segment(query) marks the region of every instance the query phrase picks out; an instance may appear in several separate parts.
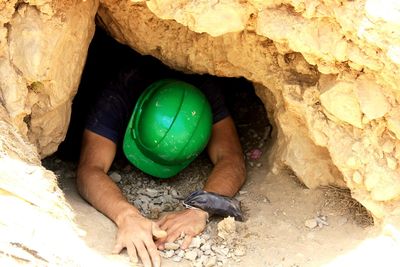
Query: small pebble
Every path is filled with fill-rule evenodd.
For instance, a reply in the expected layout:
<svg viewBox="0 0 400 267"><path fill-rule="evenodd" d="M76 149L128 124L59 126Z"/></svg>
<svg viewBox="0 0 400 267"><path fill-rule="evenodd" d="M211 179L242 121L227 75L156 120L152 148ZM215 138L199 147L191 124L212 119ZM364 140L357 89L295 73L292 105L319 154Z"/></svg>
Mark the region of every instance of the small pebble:
<svg viewBox="0 0 400 267"><path fill-rule="evenodd" d="M208 260L208 256L204 255L201 255L199 259L199 262L203 264L202 265L206 263Z"/></svg>
<svg viewBox="0 0 400 267"><path fill-rule="evenodd" d="M189 247L190 248L200 248L200 246L204 243L204 239L203 241L200 236L197 236L193 238Z"/></svg>
<svg viewBox="0 0 400 267"><path fill-rule="evenodd" d="M305 226L310 229L313 229L317 227L318 225L317 221L314 219L310 219L305 221Z"/></svg>
<svg viewBox="0 0 400 267"><path fill-rule="evenodd" d="M202 251L206 251L211 249L211 245L208 243L206 243L202 245L201 248Z"/></svg>
<svg viewBox="0 0 400 267"><path fill-rule="evenodd" d="M164 256L167 258L170 258L174 256L175 252L174 250L168 250L164 252Z"/></svg>
<svg viewBox="0 0 400 267"><path fill-rule="evenodd" d="M171 259L175 262L181 262L182 260L182 258L178 256L175 256Z"/></svg>
<svg viewBox="0 0 400 267"><path fill-rule="evenodd" d="M234 255L236 256L240 256L240 257L245 255L246 254L246 250L244 246L237 246L234 251Z"/></svg>
<svg viewBox="0 0 400 267"><path fill-rule="evenodd" d="M159 191L151 188L146 188L146 191L145 189L144 194L148 196L149 197L154 198L158 196L159 196Z"/></svg>
<svg viewBox="0 0 400 267"><path fill-rule="evenodd" d="M196 251L187 251L185 254L185 259L192 261L194 261L197 257L198 256Z"/></svg>
<svg viewBox="0 0 400 267"><path fill-rule="evenodd" d="M175 250L179 249L180 245L175 243L168 242L163 246L165 246L165 250Z"/></svg>
<svg viewBox="0 0 400 267"><path fill-rule="evenodd" d="M177 256L178 256L182 258L185 256L185 251L183 250L177 250Z"/></svg>
<svg viewBox="0 0 400 267"><path fill-rule="evenodd" d="M206 267L212 267L216 265L217 263L217 259L215 256L213 257L208 258L207 262L203 265Z"/></svg>
<svg viewBox="0 0 400 267"><path fill-rule="evenodd" d="M205 251L204 250L204 255L212 255L212 250L210 249Z"/></svg>
<svg viewBox="0 0 400 267"><path fill-rule="evenodd" d="M122 178L121 175L116 172L112 172L109 176L110 176L112 180L116 183L120 182Z"/></svg>

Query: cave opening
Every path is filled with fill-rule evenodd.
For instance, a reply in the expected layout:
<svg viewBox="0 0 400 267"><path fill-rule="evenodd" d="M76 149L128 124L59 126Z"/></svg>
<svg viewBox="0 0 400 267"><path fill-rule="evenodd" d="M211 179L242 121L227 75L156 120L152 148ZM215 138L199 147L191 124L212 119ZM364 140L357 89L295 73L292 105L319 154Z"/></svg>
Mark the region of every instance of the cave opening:
<svg viewBox="0 0 400 267"><path fill-rule="evenodd" d="M229 244L218 236L217 230L220 218L212 219L205 230L199 237L200 243L215 247L211 252L199 252L197 247L189 249L202 254L191 262L197 263L202 259L202 266L215 259L217 264L222 266L233 260L239 262L241 266L277 265L285 253L297 254L301 246L302 238L308 235L309 228L316 229L326 227L328 223L326 214L329 214L329 224L337 225L346 224L342 232L353 230L353 225L345 223L355 213L347 210L350 202L359 209L356 202L351 202L350 193L336 190L310 190L300 183L293 172L287 169L277 173L272 172L273 166L269 166L269 155L276 136L268 119L264 104L257 96L252 83L243 78L230 78L216 77L222 86L222 90L226 104L235 123L240 139L246 161L248 181L235 197L242 202L245 215L249 222L245 225L237 225L238 230L234 232L234 240ZM82 134L87 115L106 84L117 75L121 65L129 65L131 61L143 62L151 72L155 68L166 69L160 61L149 56L142 56L126 46L120 44L98 28L89 49L88 57L78 92L73 102L71 120L66 138L55 155L44 160L43 164L46 168L54 171L59 178L59 185L77 216L78 225L86 231L85 241L94 249L108 255L113 247L116 233L115 225L83 201L76 190L75 181L76 166L80 151ZM146 217L155 220L161 217L164 213L184 209L181 200L191 192L201 189L213 166L206 153L202 153L195 161L173 178L167 181L153 178L132 166L120 152L108 173L116 183L130 203L134 204ZM272 251L272 259L267 261L253 257L240 258L247 254L254 255L261 250L251 251L254 242L259 242L261 249L272 245L290 252ZM175 261L189 260L178 250L160 252L163 258L168 258L174 267ZM344 234L338 236L339 243L334 249L341 250L346 238ZM294 257L287 260L287 264L303 263L308 261ZM285 236L282 240L268 238L270 235ZM292 222L303 226L306 220L306 227L290 226ZM228 256L215 251L226 251L231 255L228 260ZM286 236L287 230L296 232L290 237ZM326 194L337 194L328 198L328 203L326 198ZM267 233L265 239L259 240L263 233ZM366 219L364 210L360 218ZM337 198L343 199L343 203L338 203ZM198 78L203 76L196 74L190 74ZM318 243L323 237L316 237Z"/></svg>
<svg viewBox="0 0 400 267"><path fill-rule="evenodd" d="M187 77L195 81L203 79L203 75L179 72L171 69L154 57L141 55L129 47L119 43L111 37L101 28L97 28L89 49L86 63L79 88L72 105L71 120L65 140L60 145L56 154L60 159L76 162L79 157L82 135L89 112L100 96L104 87L117 76L120 69L129 68L132 62L140 62L139 65L145 68L150 77L154 73L166 72L177 77ZM244 154L247 154L246 159L251 159L247 162L250 167L261 166L257 159L266 151L272 136L272 127L268 119L264 105L256 94L252 83L244 78L232 78L211 76L211 79L215 79L222 92L223 99L234 121L241 143ZM126 163L124 157L119 153L115 163Z"/></svg>

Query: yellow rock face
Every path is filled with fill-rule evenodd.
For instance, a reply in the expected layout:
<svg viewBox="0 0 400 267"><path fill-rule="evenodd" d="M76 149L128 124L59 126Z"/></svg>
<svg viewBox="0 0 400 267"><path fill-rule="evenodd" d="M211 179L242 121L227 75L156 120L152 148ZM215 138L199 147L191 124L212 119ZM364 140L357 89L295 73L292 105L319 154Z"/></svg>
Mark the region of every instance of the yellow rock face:
<svg viewBox="0 0 400 267"><path fill-rule="evenodd" d="M94 0L86 1L28 1L16 5L17 1L5 1L0 8L0 21L3 26L0 30L0 93L2 97L2 102L15 126L17 126L23 135L28 136L30 141L36 145L41 156L49 155L56 150L60 142L64 139L69 122L71 103L78 87L89 44L94 32L94 16L97 10L98 2Z"/></svg>

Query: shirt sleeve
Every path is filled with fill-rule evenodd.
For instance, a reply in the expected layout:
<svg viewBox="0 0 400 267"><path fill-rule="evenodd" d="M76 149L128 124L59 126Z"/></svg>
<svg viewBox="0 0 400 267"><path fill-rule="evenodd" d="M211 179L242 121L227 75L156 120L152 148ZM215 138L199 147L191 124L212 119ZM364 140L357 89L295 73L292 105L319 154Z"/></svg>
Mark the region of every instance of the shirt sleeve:
<svg viewBox="0 0 400 267"><path fill-rule="evenodd" d="M230 114L225 102L221 89L223 86L222 82L218 81L218 79L210 76L205 78L203 83L199 85L200 89L202 90L209 102L212 110L213 118L213 124L214 124L227 117L231 115Z"/></svg>
<svg viewBox="0 0 400 267"><path fill-rule="evenodd" d="M106 86L102 92L96 103L90 112L86 124L86 129L109 139L117 144L122 139L136 102L142 90L141 89L147 86L148 81L140 79L140 74L134 69L121 72L115 80Z"/></svg>

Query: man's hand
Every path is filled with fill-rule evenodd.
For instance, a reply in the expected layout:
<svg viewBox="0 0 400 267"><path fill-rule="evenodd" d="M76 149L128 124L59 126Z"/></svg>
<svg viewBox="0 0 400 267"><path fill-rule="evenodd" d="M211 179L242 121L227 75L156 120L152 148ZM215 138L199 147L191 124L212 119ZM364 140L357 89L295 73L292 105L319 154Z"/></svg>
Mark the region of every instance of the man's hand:
<svg viewBox="0 0 400 267"><path fill-rule="evenodd" d="M153 236L156 238L166 238L166 232L161 230L156 223L143 217L138 214L128 214L118 221L118 231L116 244L112 253L120 253L123 248L126 248L129 256L132 262L138 263L138 255L145 267L160 267L161 261L159 253L153 240Z"/></svg>
<svg viewBox="0 0 400 267"><path fill-rule="evenodd" d="M181 246L181 249L185 249L188 248L192 240L192 238L201 233L205 228L207 223L208 215L205 211L198 209L188 209L168 214L161 218L158 222L159 227L167 232L167 237L157 240L156 244L159 249L164 249L164 244L167 242L173 242L179 238L183 233L185 236L184 240Z"/></svg>

